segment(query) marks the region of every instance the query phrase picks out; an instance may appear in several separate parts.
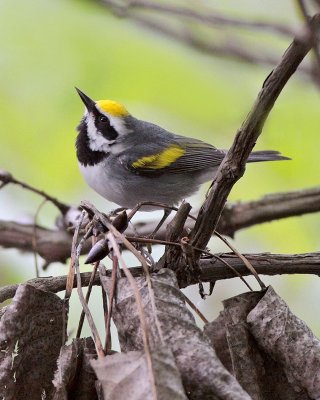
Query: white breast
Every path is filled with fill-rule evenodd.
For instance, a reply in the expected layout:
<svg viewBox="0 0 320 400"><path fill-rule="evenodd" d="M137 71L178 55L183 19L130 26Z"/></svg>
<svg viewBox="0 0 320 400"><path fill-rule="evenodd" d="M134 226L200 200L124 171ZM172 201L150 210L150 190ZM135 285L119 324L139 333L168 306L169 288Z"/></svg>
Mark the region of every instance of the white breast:
<svg viewBox="0 0 320 400"><path fill-rule="evenodd" d="M104 163L97 164L93 166L84 166L79 163L79 167L82 174L89 186L106 199L119 205L121 205L122 201L122 192L121 183L113 179L112 175L107 167Z"/></svg>

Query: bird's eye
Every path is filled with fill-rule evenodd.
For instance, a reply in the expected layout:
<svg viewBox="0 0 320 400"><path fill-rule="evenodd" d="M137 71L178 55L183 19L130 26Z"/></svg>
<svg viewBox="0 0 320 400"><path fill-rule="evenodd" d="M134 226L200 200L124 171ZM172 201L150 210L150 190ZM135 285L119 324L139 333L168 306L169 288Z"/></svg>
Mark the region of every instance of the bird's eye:
<svg viewBox="0 0 320 400"><path fill-rule="evenodd" d="M102 123L108 122L108 118L105 116L101 115L100 117L99 115L99 122L104 122Z"/></svg>

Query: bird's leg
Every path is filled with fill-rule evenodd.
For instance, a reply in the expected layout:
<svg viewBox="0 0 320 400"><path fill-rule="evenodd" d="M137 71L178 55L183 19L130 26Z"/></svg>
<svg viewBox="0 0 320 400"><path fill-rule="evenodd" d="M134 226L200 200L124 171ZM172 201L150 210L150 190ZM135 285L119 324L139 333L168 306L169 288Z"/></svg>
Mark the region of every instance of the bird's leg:
<svg viewBox="0 0 320 400"><path fill-rule="evenodd" d="M164 223L170 214L172 210L166 209L164 209L164 214L162 218L154 230L148 237L149 238L154 238L156 234Z"/></svg>

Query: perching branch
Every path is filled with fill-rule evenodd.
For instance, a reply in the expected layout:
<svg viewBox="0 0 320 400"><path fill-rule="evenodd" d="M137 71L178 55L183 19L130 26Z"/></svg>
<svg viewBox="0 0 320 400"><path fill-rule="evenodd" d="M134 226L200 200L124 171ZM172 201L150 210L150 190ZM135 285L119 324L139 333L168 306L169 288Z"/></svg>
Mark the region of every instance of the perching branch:
<svg viewBox="0 0 320 400"><path fill-rule="evenodd" d="M320 212L320 187L317 187L308 189L289 192L277 193L267 195L258 200L246 202L227 203L223 211L217 227L217 231L230 237L234 237L235 233L240 230L259 224L285 218L302 215L315 212ZM154 230L155 221L150 221L146 222L139 222L135 224L135 228L140 236L147 236ZM158 232L156 238L163 240L166 238L166 226L163 226ZM192 229L194 225L194 221L188 218L185 228ZM197 215L197 211L193 211L191 215ZM128 234L133 234L129 226Z"/></svg>
<svg viewBox="0 0 320 400"><path fill-rule="evenodd" d="M217 228L218 232L233 237L238 230L246 228L266 222L270 222L274 220L316 212L320 212L320 187L289 192L272 194L265 196L258 200L247 202L240 202L233 204L227 204L223 211ZM56 262L60 262L64 263L70 256L70 250L72 242L72 237L66 230L55 230L29 224L21 224L17 222L5 221L0 221L0 246L7 248L15 248L20 250L32 252L35 249L40 256L45 259L47 263ZM154 228L156 221L149 221L135 223L135 228L139 235L143 237L150 235ZM158 232L156 238L164 241L166 237L166 224ZM194 221L188 218L185 228L192 229L194 225ZM125 233L131 237L137 234L129 227ZM90 243L88 240L83 249L83 253L87 253L90 248ZM33 246L33 242L34 232L36 232L35 246Z"/></svg>
<svg viewBox="0 0 320 400"><path fill-rule="evenodd" d="M264 123L270 112L275 102L285 85L309 51L312 45L309 36L304 39L296 38L284 54L282 59L278 65L271 73L266 80L251 111L239 130L231 147L224 159L212 183L212 187L206 200L202 206L194 228L190 235L192 246L200 248L204 248L207 244L213 232L216 228L225 203L230 192L235 183L243 176L247 160L262 130ZM319 25L320 15L316 15L311 22Z"/></svg>
<svg viewBox="0 0 320 400"><path fill-rule="evenodd" d="M285 274L311 274L320 276L320 252L293 255L264 253L260 254L245 254L245 256L254 267L258 274L271 276ZM200 269L201 273L200 277L203 282L212 282L236 277L231 270L220 260L215 258L209 258L200 260ZM41 278L32 279L26 282L40 289L56 293L65 290L67 276L59 276L55 277ZM247 276L251 274L239 258L233 254L229 253L219 254L219 257L228 263L243 276ZM5 286L0 289L0 303L13 297L19 284ZM81 282L83 287L89 284L91 273L81 273ZM134 267L129 269L134 277L142 276L143 272L141 267ZM94 285L99 285L100 281L99 274L96 274L94 281ZM107 269L106 273L108 277L111 277L111 271ZM196 279L191 284L199 283ZM76 287L76 281L74 281L74 287Z"/></svg>

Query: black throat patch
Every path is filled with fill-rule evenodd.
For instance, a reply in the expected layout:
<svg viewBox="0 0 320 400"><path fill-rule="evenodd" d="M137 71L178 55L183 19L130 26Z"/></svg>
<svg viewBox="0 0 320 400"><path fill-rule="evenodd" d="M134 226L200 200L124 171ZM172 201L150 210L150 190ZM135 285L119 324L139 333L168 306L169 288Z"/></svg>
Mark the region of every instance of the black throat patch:
<svg viewBox="0 0 320 400"><path fill-rule="evenodd" d="M79 133L76 140L76 152L78 160L82 165L87 166L92 166L97 164L101 162L108 155L104 152L91 150L89 146L89 139L87 133L87 126L84 117L77 128L77 130Z"/></svg>

